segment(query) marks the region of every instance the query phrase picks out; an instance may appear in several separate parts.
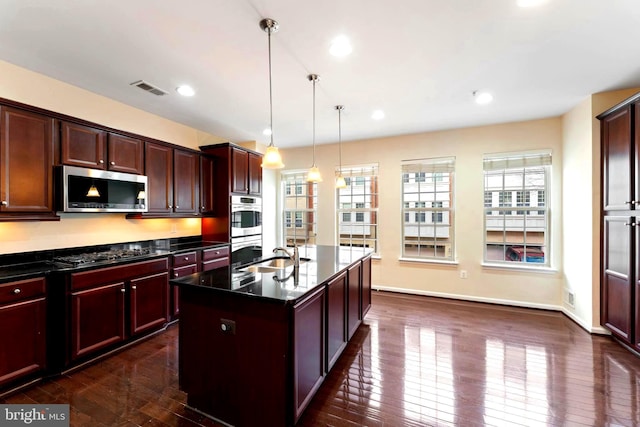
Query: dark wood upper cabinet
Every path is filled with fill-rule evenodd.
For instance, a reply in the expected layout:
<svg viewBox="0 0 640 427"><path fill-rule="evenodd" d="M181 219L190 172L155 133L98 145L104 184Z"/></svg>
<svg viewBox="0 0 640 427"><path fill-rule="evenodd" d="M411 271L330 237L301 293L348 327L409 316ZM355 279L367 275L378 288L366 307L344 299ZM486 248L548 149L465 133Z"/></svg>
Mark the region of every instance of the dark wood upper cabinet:
<svg viewBox="0 0 640 427"><path fill-rule="evenodd" d="M107 132L102 130L87 126L63 121L60 125L61 127L61 160L63 164L99 169L106 169L106 154Z"/></svg>
<svg viewBox="0 0 640 427"><path fill-rule="evenodd" d="M215 193L216 187L214 183L215 173L215 162L213 158L203 154L200 157L200 213L204 215L215 213Z"/></svg>
<svg viewBox="0 0 640 427"><path fill-rule="evenodd" d="M144 155L143 142L139 139L129 137L112 133L108 135L108 170L136 174L144 174Z"/></svg>
<svg viewBox="0 0 640 427"><path fill-rule="evenodd" d="M173 211L173 150L171 147L161 144L146 142L145 155L145 173L148 178L148 190L147 199L149 213L155 213L168 214Z"/></svg>
<svg viewBox="0 0 640 427"><path fill-rule="evenodd" d="M631 137L632 113L631 105L603 119L601 124L602 128L603 176L603 207L604 211L619 210L627 210L635 208L635 201L640 202L634 195L638 192L633 188L633 170L635 166L633 141Z"/></svg>
<svg viewBox="0 0 640 427"><path fill-rule="evenodd" d="M62 121L61 126L61 159L63 164L136 174L143 174L144 170L143 156L144 156L142 140L106 131L88 126Z"/></svg>
<svg viewBox="0 0 640 427"><path fill-rule="evenodd" d="M53 185L54 143L54 119L43 115L10 107L0 106L0 220L34 220L59 219L54 213L52 189Z"/></svg>
<svg viewBox="0 0 640 427"><path fill-rule="evenodd" d="M248 173L249 189L249 193L253 195L261 195L262 191L262 169L261 165L262 161L262 156L252 153L248 153Z"/></svg>
<svg viewBox="0 0 640 427"><path fill-rule="evenodd" d="M233 166L231 177L231 182L232 184L231 191L235 193L248 193L249 189L248 182L248 159L249 153L243 150L235 148L231 148L232 167Z"/></svg>
<svg viewBox="0 0 640 427"><path fill-rule="evenodd" d="M199 213L198 203L199 195L199 155L192 152L178 149L174 149L174 174L173 178L174 192L174 212L184 214L195 214Z"/></svg>

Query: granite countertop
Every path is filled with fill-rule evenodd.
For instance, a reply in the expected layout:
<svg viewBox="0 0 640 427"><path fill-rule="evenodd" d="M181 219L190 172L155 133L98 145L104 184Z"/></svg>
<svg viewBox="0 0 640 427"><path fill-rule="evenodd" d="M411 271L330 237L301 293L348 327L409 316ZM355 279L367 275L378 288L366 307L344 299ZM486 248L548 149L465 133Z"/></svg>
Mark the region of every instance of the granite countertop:
<svg viewBox="0 0 640 427"><path fill-rule="evenodd" d="M14 254L0 255L0 283L28 279L42 276L56 272L71 272L89 269L106 267L121 264L143 261L186 251L228 246L228 243L202 240L197 237L171 239L164 239L83 247ZM101 252L116 249L131 249L133 248L142 248L149 249L149 253L138 256L88 263L77 266L65 265L54 262L54 258L74 254Z"/></svg>
<svg viewBox="0 0 640 427"><path fill-rule="evenodd" d="M277 303L294 304L307 294L362 258L372 253L372 249L331 246L305 246L299 248L301 259L309 259L296 269L292 266L271 272L255 273L246 270L247 265L233 265L170 280L171 284L183 287L193 287L254 298L259 298ZM252 263L262 262L276 257L281 258L280 254L265 251L260 259Z"/></svg>

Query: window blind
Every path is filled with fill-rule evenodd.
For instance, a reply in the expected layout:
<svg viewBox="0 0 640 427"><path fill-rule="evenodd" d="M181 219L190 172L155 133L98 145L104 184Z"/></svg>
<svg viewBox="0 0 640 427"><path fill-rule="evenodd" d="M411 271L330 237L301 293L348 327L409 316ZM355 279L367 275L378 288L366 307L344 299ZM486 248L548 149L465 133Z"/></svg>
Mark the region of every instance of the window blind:
<svg viewBox="0 0 640 427"><path fill-rule="evenodd" d="M455 157L443 157L441 158L408 160L402 161L402 173L453 173L455 169Z"/></svg>
<svg viewBox="0 0 640 427"><path fill-rule="evenodd" d="M483 167L485 171L490 171L523 168L530 167L547 166L552 164L551 159L552 161L551 151L545 152L525 154L521 154L510 156L505 154L493 156L485 156Z"/></svg>

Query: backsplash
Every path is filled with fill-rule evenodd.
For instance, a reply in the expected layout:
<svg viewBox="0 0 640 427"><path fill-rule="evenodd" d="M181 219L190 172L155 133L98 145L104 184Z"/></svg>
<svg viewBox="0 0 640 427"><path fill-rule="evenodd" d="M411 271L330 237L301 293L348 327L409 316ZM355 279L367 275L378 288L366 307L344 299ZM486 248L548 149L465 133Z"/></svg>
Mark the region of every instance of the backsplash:
<svg viewBox="0 0 640 427"><path fill-rule="evenodd" d="M0 254L6 254L83 246L107 244L123 242L194 236L201 234L201 218L176 218L135 220L137 219L126 219L123 214L101 214L61 214L61 220L49 222L0 222Z"/></svg>

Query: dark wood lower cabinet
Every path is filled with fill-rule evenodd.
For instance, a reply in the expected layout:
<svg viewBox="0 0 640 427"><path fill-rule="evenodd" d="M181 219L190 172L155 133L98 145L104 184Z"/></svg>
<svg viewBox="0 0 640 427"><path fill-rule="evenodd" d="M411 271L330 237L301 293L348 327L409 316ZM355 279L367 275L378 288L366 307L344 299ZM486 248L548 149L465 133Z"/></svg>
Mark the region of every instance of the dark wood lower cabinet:
<svg viewBox="0 0 640 427"><path fill-rule="evenodd" d="M347 282L346 273L342 273L327 284L326 292L327 310L327 340L326 344L327 348L327 372L331 369L347 344L346 308Z"/></svg>
<svg viewBox="0 0 640 427"><path fill-rule="evenodd" d="M293 358L293 378L294 416L297 421L324 380L325 372L325 289L321 288L303 301L293 306L293 343L294 347Z"/></svg>
<svg viewBox="0 0 640 427"><path fill-rule="evenodd" d="M361 282L361 274L362 268L360 262L348 268L348 275L347 312L348 339L351 338L357 329L361 322L362 317L361 306L361 291L362 287Z"/></svg>
<svg viewBox="0 0 640 427"><path fill-rule="evenodd" d="M77 292L71 293L71 346L71 358L75 359L113 344L120 342L125 339L124 317L124 305L126 288L124 281Z"/></svg>
<svg viewBox="0 0 640 427"><path fill-rule="evenodd" d="M0 347L0 386L5 386L43 371L46 367L46 320L45 285L44 278L26 280L7 283L0 285L0 339L3 343Z"/></svg>
<svg viewBox="0 0 640 427"><path fill-rule="evenodd" d="M70 334L66 340L69 346L69 355L63 363L67 365L81 358L98 355L103 351L138 335L162 327L168 320L168 258L152 260L70 274L68 280L70 302L69 304ZM65 333L60 331L58 339L64 339Z"/></svg>

